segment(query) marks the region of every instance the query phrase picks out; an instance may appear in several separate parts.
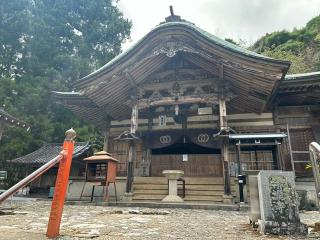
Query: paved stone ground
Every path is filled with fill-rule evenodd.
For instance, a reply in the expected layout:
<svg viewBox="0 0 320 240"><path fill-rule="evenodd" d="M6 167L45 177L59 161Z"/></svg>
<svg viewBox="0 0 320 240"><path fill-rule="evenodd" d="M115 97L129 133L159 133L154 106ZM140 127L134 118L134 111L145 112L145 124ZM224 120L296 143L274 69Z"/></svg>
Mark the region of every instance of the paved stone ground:
<svg viewBox="0 0 320 240"><path fill-rule="evenodd" d="M300 237L261 236L248 225L247 212L220 211L206 210L172 209L128 208L93 206L65 206L59 240L82 239L111 239L115 240L120 239L145 240L150 239L154 240L159 239L225 239L223 240L235 239L307 239ZM38 239L46 239L45 235L50 207L50 202L46 201L15 201L13 205L13 211L10 210L11 206L9 201L0 206L0 239L10 240L27 239L37 240ZM320 216L319 212L306 212L301 214L302 221L310 225L320 220ZM320 235L319 238L313 236L313 239L320 239Z"/></svg>

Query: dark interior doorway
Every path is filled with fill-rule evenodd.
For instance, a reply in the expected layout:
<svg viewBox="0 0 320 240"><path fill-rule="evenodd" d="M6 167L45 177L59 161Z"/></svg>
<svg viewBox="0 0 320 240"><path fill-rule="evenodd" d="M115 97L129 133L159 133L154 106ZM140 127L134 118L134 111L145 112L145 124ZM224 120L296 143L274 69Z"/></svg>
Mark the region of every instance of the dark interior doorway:
<svg viewBox="0 0 320 240"><path fill-rule="evenodd" d="M220 149L213 149L199 146L195 144L191 143L185 144L177 143L168 147L156 149L152 149L152 153L153 155L170 154L219 154L221 153Z"/></svg>
<svg viewBox="0 0 320 240"><path fill-rule="evenodd" d="M171 154L169 155L194 154L221 154L221 149L203 147L192 142L187 137L183 136L185 137L180 138L177 142L167 147L160 148L154 149L151 151L153 155L166 155Z"/></svg>

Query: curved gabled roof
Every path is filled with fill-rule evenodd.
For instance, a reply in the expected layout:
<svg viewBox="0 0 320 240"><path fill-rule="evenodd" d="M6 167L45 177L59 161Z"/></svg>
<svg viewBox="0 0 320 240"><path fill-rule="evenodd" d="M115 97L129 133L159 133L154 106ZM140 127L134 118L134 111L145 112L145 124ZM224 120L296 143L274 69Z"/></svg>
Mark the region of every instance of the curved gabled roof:
<svg viewBox="0 0 320 240"><path fill-rule="evenodd" d="M120 54L103 66L90 74L77 81L74 86L80 88L92 79L108 72L115 66L124 62L129 58L134 55L141 46L145 45L149 38L161 31L165 31L170 29L179 28L183 28L196 34L209 42L224 49L240 56L251 58L257 60L263 61L270 64L278 64L286 66L286 68L289 68L291 62L287 61L274 59L254 52L243 48L222 39L213 35L191 23L186 21L178 21L174 22L165 22L158 25L154 28L146 35L137 42L127 50Z"/></svg>
<svg viewBox="0 0 320 240"><path fill-rule="evenodd" d="M56 97L60 99L68 108L98 125L103 121L105 113L112 119L126 119L130 117L131 108L126 104L130 101L130 96L133 88L139 88L150 82L156 74L165 75L165 71L174 71L170 66L182 59L187 63L184 67L189 71L195 81L203 81L197 77L195 69L203 71L207 78L220 79L228 83L230 92L237 96L229 101L228 109L235 112L262 112L274 94L278 84L283 79L291 63L287 61L273 59L242 48L219 38L199 28L191 23L174 18L157 26L130 48L116 57L98 70L79 80L74 85L78 93L55 93ZM177 78L173 77L168 80L169 84ZM220 77L222 68L223 77Z"/></svg>

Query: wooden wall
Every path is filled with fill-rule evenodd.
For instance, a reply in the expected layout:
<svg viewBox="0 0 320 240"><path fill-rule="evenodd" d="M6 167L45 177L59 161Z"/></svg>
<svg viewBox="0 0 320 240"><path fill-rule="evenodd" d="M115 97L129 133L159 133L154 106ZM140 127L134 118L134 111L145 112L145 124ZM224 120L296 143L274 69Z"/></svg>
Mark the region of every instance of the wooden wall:
<svg viewBox="0 0 320 240"><path fill-rule="evenodd" d="M287 107L283 106L277 108L274 115L275 117L275 123L281 126L282 130L286 132L286 125L288 124L292 149L293 152L298 151L302 153L293 153L293 161L309 161L309 154L307 153L310 143L319 139L317 131L320 125L320 119L319 115L320 109L316 106L289 106ZM286 169L290 170L292 169L289 150L289 146L288 139L285 139L282 148L282 152ZM312 176L312 170L305 170L306 163L295 163L296 176Z"/></svg>
<svg viewBox="0 0 320 240"><path fill-rule="evenodd" d="M292 150L297 151L308 151L308 145L313 141L319 141L320 137L320 108L303 106L294 107L277 107L274 113L252 114L238 114L228 115L228 121L233 128L239 133L256 132L273 132L280 131L286 133L286 125L289 125L291 138ZM189 155L189 162L182 162L182 155L152 155L148 155L142 144L137 145L137 157L135 163L135 173L139 175L139 170L143 161L151 161L151 169L150 174L153 176L161 176L162 170L175 168L184 170L188 176L222 176L222 169L220 165L220 155ZM129 126L129 121L113 121L111 131L114 136L110 138L109 145L109 152L113 153L115 158L120 160L118 167L118 176L126 176L126 162L128 154L128 147L123 143L115 143L111 140L120 134L123 130L127 130ZM257 154L259 161L258 165L255 163L255 152L242 152L241 155L242 162L246 164L247 169L272 169L272 156L271 152L258 152ZM188 128L194 128L214 126L217 121L216 117L212 115L206 115L204 116L196 116L188 118ZM285 170L292 170L289 151L288 139L285 138L280 148L280 154L282 158L282 163ZM313 172L305 170L305 163L297 163L295 166L297 176L310 176ZM305 153L303 154L293 154L295 160L308 160L309 155ZM147 120L143 119L139 119L139 130L146 130ZM235 164L236 163L234 151L231 148L230 157L230 161ZM166 128L181 128L181 125L170 123ZM157 125L158 119L154 119L154 130L159 129ZM172 120L168 119L169 123Z"/></svg>
<svg viewBox="0 0 320 240"><path fill-rule="evenodd" d="M163 176L162 171L170 169L175 169L184 171L184 176L189 177L222 177L222 166L220 158L220 154L192 154L188 155L188 161L183 162L181 153L176 155L151 155L151 176Z"/></svg>

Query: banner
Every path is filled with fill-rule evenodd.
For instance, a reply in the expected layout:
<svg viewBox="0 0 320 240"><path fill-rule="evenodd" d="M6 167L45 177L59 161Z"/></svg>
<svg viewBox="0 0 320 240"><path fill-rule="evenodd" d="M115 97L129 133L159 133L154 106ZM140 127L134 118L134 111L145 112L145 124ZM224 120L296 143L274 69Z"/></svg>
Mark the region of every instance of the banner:
<svg viewBox="0 0 320 240"><path fill-rule="evenodd" d="M183 143L187 145L191 143L198 145L202 147L217 149L221 149L221 143L220 139L212 137L218 132L218 129L173 129L169 130L162 130L146 131L141 133L141 137L146 147L151 149L155 149L167 147L177 143Z"/></svg>

